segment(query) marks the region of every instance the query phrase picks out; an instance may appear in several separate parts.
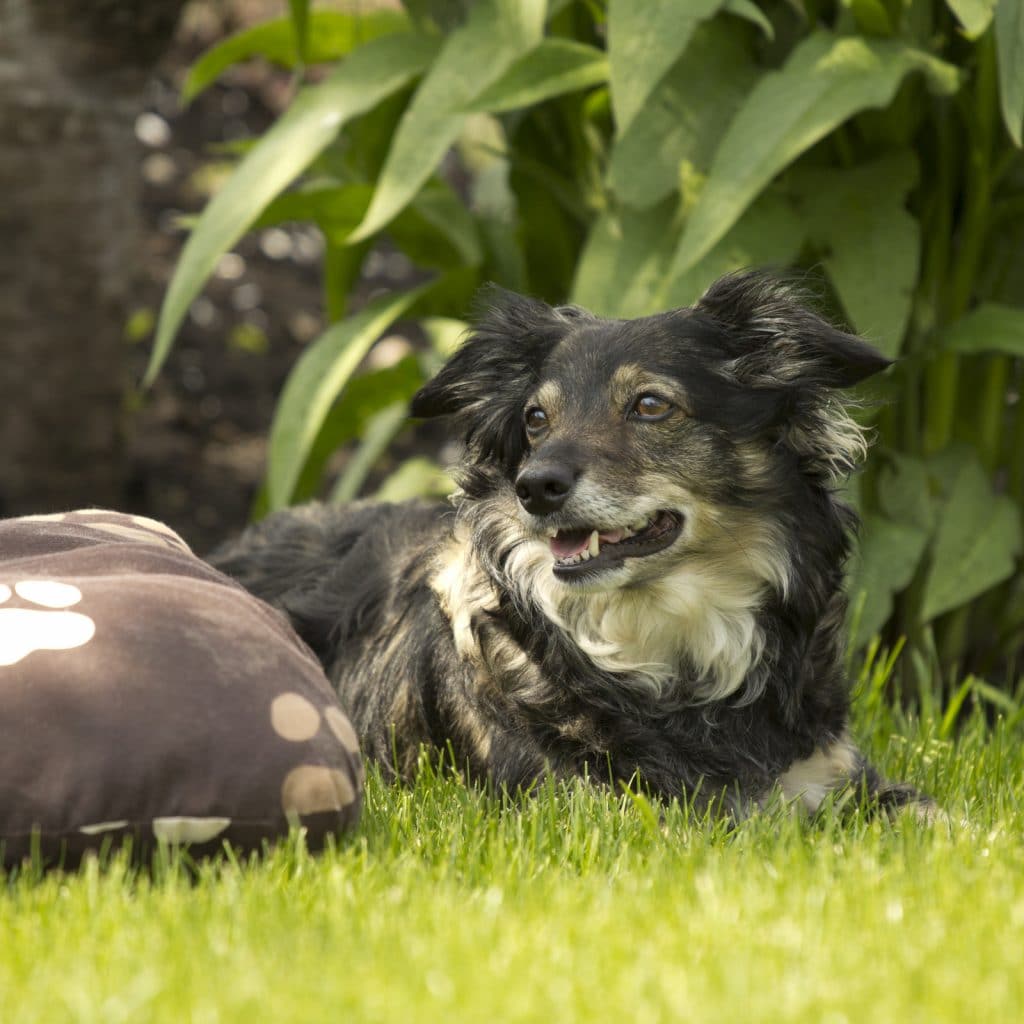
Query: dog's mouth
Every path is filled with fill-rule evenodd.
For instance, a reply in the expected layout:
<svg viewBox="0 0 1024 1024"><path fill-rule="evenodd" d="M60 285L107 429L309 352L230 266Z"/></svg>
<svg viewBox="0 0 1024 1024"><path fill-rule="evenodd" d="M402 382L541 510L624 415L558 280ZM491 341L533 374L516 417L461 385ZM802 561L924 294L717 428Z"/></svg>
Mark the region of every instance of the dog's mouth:
<svg viewBox="0 0 1024 1024"><path fill-rule="evenodd" d="M679 513L669 510L660 510L628 526L610 529L584 528L557 531L550 539L550 548L555 558L553 570L556 577L567 578L590 574L619 563L628 558L649 556L671 546L682 530L683 518Z"/></svg>

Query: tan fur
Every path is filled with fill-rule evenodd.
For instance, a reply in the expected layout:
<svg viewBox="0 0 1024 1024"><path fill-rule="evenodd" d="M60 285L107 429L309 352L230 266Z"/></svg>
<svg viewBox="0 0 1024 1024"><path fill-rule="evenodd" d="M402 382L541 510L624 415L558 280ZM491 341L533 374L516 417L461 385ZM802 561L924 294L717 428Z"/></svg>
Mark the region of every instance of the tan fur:
<svg viewBox="0 0 1024 1024"><path fill-rule="evenodd" d="M665 571L649 580L630 581L628 562L606 590L588 591L560 582L552 573L553 558L546 540L526 537L511 516L507 528L519 534L506 567L505 585L538 602L550 620L565 631L598 668L622 676L623 685L659 690L685 666L695 668L703 680L693 698L718 701L737 692L763 651L764 640L757 623L757 613L768 590L786 591L789 569L784 550L769 525L752 514L703 507L691 496L687 503L687 527L678 554L658 560ZM480 665L482 656L470 625L474 615L497 606L496 588L478 562L465 530L459 530L452 545L440 556L432 585L452 623L456 647L462 656ZM744 699L754 699L758 693L744 693Z"/></svg>
<svg viewBox="0 0 1024 1024"><path fill-rule="evenodd" d="M799 801L804 808L812 813L817 811L826 796L849 780L857 769L859 757L856 748L845 734L828 748L815 751L811 757L796 763L779 779L779 786L786 801Z"/></svg>
<svg viewBox="0 0 1024 1024"><path fill-rule="evenodd" d="M490 581L480 568L465 528L457 524L454 540L441 551L437 560L437 570L431 580L431 587L438 596L442 607L451 624L456 650L460 656L477 664L481 663L482 657L471 626L473 614L497 605L497 596Z"/></svg>
<svg viewBox="0 0 1024 1024"><path fill-rule="evenodd" d="M833 398L825 402L814 417L813 430L804 430L797 426L792 426L789 431L789 439L794 449L809 458L832 481L839 482L845 479L852 469L863 462L867 455L868 445L863 428L850 416L844 403Z"/></svg>

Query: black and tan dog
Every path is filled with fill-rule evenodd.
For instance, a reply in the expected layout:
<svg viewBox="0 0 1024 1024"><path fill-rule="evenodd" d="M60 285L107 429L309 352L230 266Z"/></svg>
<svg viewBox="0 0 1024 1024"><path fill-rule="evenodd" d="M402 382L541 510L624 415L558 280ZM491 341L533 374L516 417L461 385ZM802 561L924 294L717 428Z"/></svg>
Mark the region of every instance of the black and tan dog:
<svg viewBox="0 0 1024 1024"><path fill-rule="evenodd" d="M449 748L470 773L513 789L529 786L546 772L608 781L638 778L656 794L705 806L713 800L738 817L777 794L814 810L830 791L857 785L887 806L919 799L910 787L888 785L865 763L847 732L849 685L843 670L845 600L841 580L855 518L833 491L864 455L864 436L849 414L841 392L889 365L866 342L832 328L768 278L748 273L719 280L695 306L627 322L495 291L469 340L412 400L414 416L455 416L466 445L453 507L419 504L300 508L267 519L216 555L213 562L285 612L322 661L359 731L365 753L404 778L414 770L420 744Z"/></svg>

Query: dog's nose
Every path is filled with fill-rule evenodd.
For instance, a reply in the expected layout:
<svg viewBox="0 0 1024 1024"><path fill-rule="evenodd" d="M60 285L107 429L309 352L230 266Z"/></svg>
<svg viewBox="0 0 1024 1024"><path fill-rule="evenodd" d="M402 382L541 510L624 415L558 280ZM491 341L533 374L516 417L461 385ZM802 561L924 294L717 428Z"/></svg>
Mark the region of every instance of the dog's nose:
<svg viewBox="0 0 1024 1024"><path fill-rule="evenodd" d="M525 468L516 479L515 489L520 502L526 511L535 515L542 515L557 511L563 506L572 489L578 474L571 467L558 463L546 463Z"/></svg>

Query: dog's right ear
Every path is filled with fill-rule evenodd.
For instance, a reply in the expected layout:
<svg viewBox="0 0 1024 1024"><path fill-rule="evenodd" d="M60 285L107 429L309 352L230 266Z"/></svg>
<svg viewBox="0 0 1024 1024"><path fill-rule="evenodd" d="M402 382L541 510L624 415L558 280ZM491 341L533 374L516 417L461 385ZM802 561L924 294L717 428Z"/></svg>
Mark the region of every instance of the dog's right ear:
<svg viewBox="0 0 1024 1024"><path fill-rule="evenodd" d="M479 292L474 302L473 324L469 336L439 372L413 396L410 409L413 416L424 418L461 413L481 404L501 400L503 392L514 389L519 382L529 386L533 381L541 363L565 330L566 318L543 302L505 290L490 284Z"/></svg>
<svg viewBox="0 0 1024 1024"><path fill-rule="evenodd" d="M413 396L409 412L416 417L456 416L468 442L484 456L508 457L521 430L522 405L536 381L543 361L565 333L572 314L569 310L556 310L542 302L491 285L478 294L472 333L439 372Z"/></svg>

